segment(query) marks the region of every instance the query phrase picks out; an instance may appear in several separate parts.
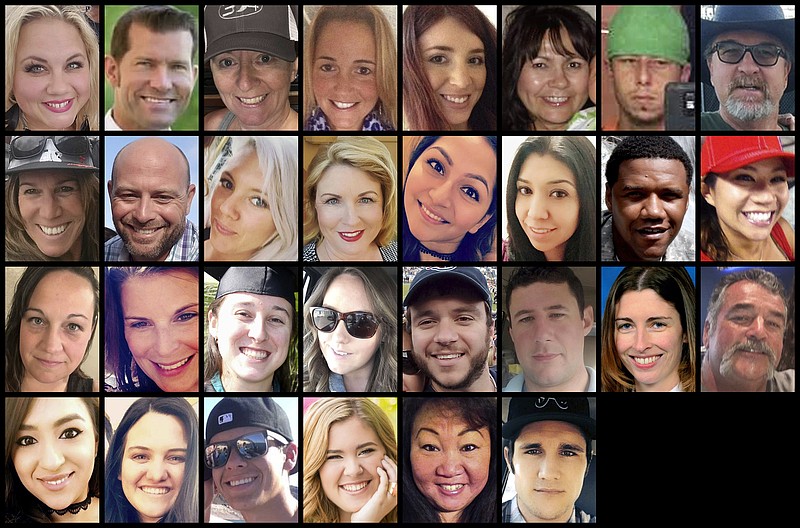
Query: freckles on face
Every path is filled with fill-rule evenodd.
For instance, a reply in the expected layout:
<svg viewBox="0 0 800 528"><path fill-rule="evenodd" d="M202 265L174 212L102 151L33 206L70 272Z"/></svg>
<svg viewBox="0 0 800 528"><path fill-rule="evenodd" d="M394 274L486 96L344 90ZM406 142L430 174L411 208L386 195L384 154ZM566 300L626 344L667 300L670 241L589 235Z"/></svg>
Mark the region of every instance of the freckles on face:
<svg viewBox="0 0 800 528"><path fill-rule="evenodd" d="M169 392L197 390L198 357L198 321L199 309L197 289L197 278L187 273L176 272L129 278L122 284L121 297L125 338L138 367L164 391Z"/></svg>
<svg viewBox="0 0 800 528"><path fill-rule="evenodd" d="M181 421L176 416L148 412L133 425L128 432L122 454L122 462L119 477L125 497L139 514L141 522L157 522L167 514L176 502L184 477L188 452L188 440Z"/></svg>
<svg viewBox="0 0 800 528"><path fill-rule="evenodd" d="M367 25L356 22L333 21L325 25L317 40L311 75L313 92L317 104L325 115L331 130L361 130L365 118L375 107L379 100L377 80L379 74L376 53L376 44L374 35Z"/></svg>
<svg viewBox="0 0 800 528"><path fill-rule="evenodd" d="M73 125L79 113L89 100L91 77L87 52L77 29L64 21L52 19L39 19L25 23L20 30L17 54L14 63L15 73L13 83L14 95L28 123L31 130L59 130ZM42 46L43 41L49 45Z"/></svg>

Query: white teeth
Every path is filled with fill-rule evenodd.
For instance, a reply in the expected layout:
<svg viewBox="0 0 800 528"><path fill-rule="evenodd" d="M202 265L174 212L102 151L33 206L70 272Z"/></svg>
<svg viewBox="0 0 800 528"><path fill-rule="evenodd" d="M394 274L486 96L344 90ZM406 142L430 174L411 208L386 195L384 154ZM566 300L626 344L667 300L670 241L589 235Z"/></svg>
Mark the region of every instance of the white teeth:
<svg viewBox="0 0 800 528"><path fill-rule="evenodd" d="M446 223L448 222L443 218L437 215L436 215L429 210L420 202L421 207L424 213L431 218L439 222Z"/></svg>
<svg viewBox="0 0 800 528"><path fill-rule="evenodd" d="M139 488L144 492L149 494L158 495L163 495L169 493L170 488L160 487L147 487L143 486Z"/></svg>
<svg viewBox="0 0 800 528"><path fill-rule="evenodd" d="M354 106L357 103L349 103L334 101L332 101L337 108L342 109L348 109Z"/></svg>
<svg viewBox="0 0 800 528"><path fill-rule="evenodd" d="M190 357L171 365L167 365L159 364L158 365L161 369L169 371L176 369L188 362L191 358L192 357Z"/></svg>
<svg viewBox="0 0 800 528"><path fill-rule="evenodd" d="M469 96L457 97L446 95L442 95L443 98L448 101L456 104L460 104L466 102Z"/></svg>
<svg viewBox="0 0 800 528"><path fill-rule="evenodd" d="M351 355L351 354L343 352L340 352L336 350L333 350L334 354L338 356L342 356L343 357Z"/></svg>
<svg viewBox="0 0 800 528"><path fill-rule="evenodd" d="M69 475L55 481L49 481L45 480L46 483L52 485L58 485L66 481L69 477Z"/></svg>
<svg viewBox="0 0 800 528"><path fill-rule="evenodd" d="M552 103L556 104L560 104L565 103L568 99L568 97L545 97L545 100Z"/></svg>
<svg viewBox="0 0 800 528"><path fill-rule="evenodd" d="M228 482L229 486L234 487L242 485L247 484L254 481L255 480L256 479L253 477L237 480Z"/></svg>
<svg viewBox="0 0 800 528"><path fill-rule="evenodd" d="M462 356L464 354L460 354L457 353L453 354L444 354L435 356L435 358L442 360L445 359L454 359Z"/></svg>
<svg viewBox="0 0 800 528"><path fill-rule="evenodd" d="M531 231L537 234L544 234L548 233L554 229L541 229L531 228Z"/></svg>
<svg viewBox="0 0 800 528"><path fill-rule="evenodd" d="M442 484L440 485L445 491L449 491L451 492L459 490L465 486L462 484L454 484L452 485Z"/></svg>
<svg viewBox="0 0 800 528"><path fill-rule="evenodd" d="M356 231L354 232L342 232L341 234L347 237L354 237L358 235L362 231Z"/></svg>
<svg viewBox="0 0 800 528"><path fill-rule="evenodd" d="M69 224L69 223L60 226L50 227L39 225L40 229L47 235L52 236L59 235L65 231Z"/></svg>
<svg viewBox="0 0 800 528"><path fill-rule="evenodd" d="M265 359L269 356L269 352L263 351L247 348L240 348L241 353L251 359L261 360Z"/></svg>
<svg viewBox="0 0 800 528"><path fill-rule="evenodd" d="M64 101L66 102L56 103L45 103L50 107L56 109L60 109L64 108L68 105L70 101Z"/></svg>
<svg viewBox="0 0 800 528"><path fill-rule="evenodd" d="M145 235L149 235L154 233L158 229L134 229L137 233Z"/></svg>
<svg viewBox="0 0 800 528"><path fill-rule="evenodd" d="M637 364L644 365L650 364L654 362L661 357L659 356L652 356L648 357L633 357L633 359Z"/></svg>
<svg viewBox="0 0 800 528"><path fill-rule="evenodd" d="M769 212L763 213L749 212L747 213L743 213L749 221L760 223L764 223L769 222L773 214Z"/></svg>
<svg viewBox="0 0 800 528"><path fill-rule="evenodd" d="M144 97L145 101L156 104L166 104L170 102L170 99L165 99L149 97Z"/></svg>
<svg viewBox="0 0 800 528"><path fill-rule="evenodd" d="M266 97L266 95L256 97L252 98L247 98L239 97L240 101L245 104L257 104L263 101Z"/></svg>
<svg viewBox="0 0 800 528"><path fill-rule="evenodd" d="M347 491L352 492L356 492L366 487L368 483L366 482L361 482L363 483L352 485L342 485L341 487Z"/></svg>

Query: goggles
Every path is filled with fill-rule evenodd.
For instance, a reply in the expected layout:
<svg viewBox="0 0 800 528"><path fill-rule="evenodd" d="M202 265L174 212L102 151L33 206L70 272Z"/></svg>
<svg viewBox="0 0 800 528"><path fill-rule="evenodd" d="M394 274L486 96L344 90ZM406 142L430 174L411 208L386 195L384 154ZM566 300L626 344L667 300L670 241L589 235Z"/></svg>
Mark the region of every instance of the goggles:
<svg viewBox="0 0 800 528"><path fill-rule="evenodd" d="M728 64L736 64L743 60L745 54L749 51L755 63L761 66L766 67L774 66L780 57L786 57L786 52L778 46L771 44L744 45L733 41L724 41L716 43L712 48L712 51L716 52L721 62Z"/></svg>
<svg viewBox="0 0 800 528"><path fill-rule="evenodd" d="M274 433L266 430L247 434L233 440L217 442L209 444L205 449L205 462L208 467L212 469L219 468L226 464L230 456L232 449L236 449L242 458L248 460L265 455L270 447L282 448L289 443Z"/></svg>
<svg viewBox="0 0 800 528"><path fill-rule="evenodd" d="M47 139L51 140L54 145L61 153L73 156L78 156L90 154L90 143L86 136L17 136L12 139L10 146L13 157L19 159L25 159L34 157L40 155L46 149Z"/></svg>
<svg viewBox="0 0 800 528"><path fill-rule="evenodd" d="M359 339L368 339L374 336L377 331L379 324L377 317L370 312L358 311L342 313L332 309L323 307L311 307L312 322L317 330L327 333L333 332L340 321L344 321L347 332L353 337Z"/></svg>

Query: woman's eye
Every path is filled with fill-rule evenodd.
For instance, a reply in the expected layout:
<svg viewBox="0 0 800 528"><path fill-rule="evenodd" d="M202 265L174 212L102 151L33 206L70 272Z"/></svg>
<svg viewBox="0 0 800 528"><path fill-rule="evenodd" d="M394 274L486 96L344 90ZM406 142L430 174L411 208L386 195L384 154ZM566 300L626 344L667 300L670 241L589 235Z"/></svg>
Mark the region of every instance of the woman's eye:
<svg viewBox="0 0 800 528"><path fill-rule="evenodd" d="M568 193L562 190L555 190L551 192L551 196L555 197L556 198L565 198L569 196Z"/></svg>
<svg viewBox="0 0 800 528"><path fill-rule="evenodd" d="M483 65L484 63L484 58L479 56L480 57L473 57L468 60L468 63L472 65Z"/></svg>
<svg viewBox="0 0 800 528"><path fill-rule="evenodd" d="M366 449L365 449L359 453L359 456L372 454L376 450L373 448L368 448Z"/></svg>
<svg viewBox="0 0 800 528"><path fill-rule="evenodd" d="M67 69L74 70L82 69L84 66L84 64L76 61L77 62L72 62L67 65Z"/></svg>
<svg viewBox="0 0 800 528"><path fill-rule="evenodd" d="M366 76L372 74L372 70L370 68L366 67L360 67L358 68L357 68L356 72L360 75Z"/></svg>
<svg viewBox="0 0 800 528"><path fill-rule="evenodd" d="M232 59L228 58L224 58L218 61L218 66L221 68L228 68L234 65L235 63Z"/></svg>
<svg viewBox="0 0 800 528"><path fill-rule="evenodd" d="M226 189L231 190L232 190L234 186L232 181L226 178L221 178L219 184L220 185Z"/></svg>
<svg viewBox="0 0 800 528"><path fill-rule="evenodd" d="M472 187L468 186L466 186L461 188L462 192L466 195L473 200L477 202L480 201L480 195L478 191Z"/></svg>
<svg viewBox="0 0 800 528"><path fill-rule="evenodd" d="M188 313L183 313L178 316L177 319L180 322L184 322L189 321L197 317L199 313L195 312L186 312Z"/></svg>
<svg viewBox="0 0 800 528"><path fill-rule="evenodd" d="M629 323L621 323L617 325L617 330L622 332L629 331L633 328L631 324Z"/></svg>
<svg viewBox="0 0 800 528"><path fill-rule="evenodd" d="M463 452L464 451L469 452L477 450L479 448L475 445L473 444L469 444L462 447Z"/></svg>
<svg viewBox="0 0 800 528"><path fill-rule="evenodd" d="M79 325L75 323L70 323L67 325L67 329L71 332L78 332L83 330L83 328Z"/></svg>
<svg viewBox="0 0 800 528"><path fill-rule="evenodd" d="M518 190L518 194L524 195L526 196L531 195L533 194L532 190L528 187L518 187L517 192Z"/></svg>
<svg viewBox="0 0 800 528"><path fill-rule="evenodd" d="M142 321L137 321L129 324L129 327L133 329L141 329L146 328L149 324L148 322Z"/></svg>
<svg viewBox="0 0 800 528"><path fill-rule="evenodd" d="M427 160L427 164L434 170L438 173L443 175L445 171L444 170L444 166L437 160L432 158L432 159Z"/></svg>
<svg viewBox="0 0 800 528"><path fill-rule="evenodd" d="M272 61L272 57L270 55L262 54L259 58L259 62L263 64L266 64Z"/></svg>
<svg viewBox="0 0 800 528"><path fill-rule="evenodd" d="M340 201L336 198L330 198L323 202L323 203L327 205L336 205L340 203Z"/></svg>
<svg viewBox="0 0 800 528"><path fill-rule="evenodd" d="M43 65L37 64L32 64L25 66L24 71L27 73L37 74L42 73L46 71L46 69Z"/></svg>
<svg viewBox="0 0 800 528"><path fill-rule="evenodd" d="M328 72L329 73L335 71L335 66L331 64L323 64L320 66L320 70L324 72Z"/></svg>
<svg viewBox="0 0 800 528"><path fill-rule="evenodd" d="M430 444L426 444L421 446L421 449L425 451L432 452L438 451L438 448Z"/></svg>
<svg viewBox="0 0 800 528"><path fill-rule="evenodd" d="M361 197L363 198L359 199L359 203L365 204L369 204L374 203L377 201L373 198L369 197Z"/></svg>
<svg viewBox="0 0 800 528"><path fill-rule="evenodd" d="M25 447L37 443L36 439L30 436L23 436L16 441L17 446Z"/></svg>
<svg viewBox="0 0 800 528"><path fill-rule="evenodd" d="M29 322L35 326L40 326L44 325L44 321L42 318L38 317L32 317L28 319Z"/></svg>
<svg viewBox="0 0 800 528"><path fill-rule="evenodd" d="M263 199L259 197L253 197L250 199L250 203L255 206L261 208L267 208L269 207L266 201Z"/></svg>
<svg viewBox="0 0 800 528"><path fill-rule="evenodd" d="M80 430L76 428L68 428L63 432L59 438L64 439L71 439L75 438L80 435L83 431Z"/></svg>
<svg viewBox="0 0 800 528"><path fill-rule="evenodd" d="M446 56L440 55L436 55L429 58L429 62L436 64L444 64L447 60Z"/></svg>

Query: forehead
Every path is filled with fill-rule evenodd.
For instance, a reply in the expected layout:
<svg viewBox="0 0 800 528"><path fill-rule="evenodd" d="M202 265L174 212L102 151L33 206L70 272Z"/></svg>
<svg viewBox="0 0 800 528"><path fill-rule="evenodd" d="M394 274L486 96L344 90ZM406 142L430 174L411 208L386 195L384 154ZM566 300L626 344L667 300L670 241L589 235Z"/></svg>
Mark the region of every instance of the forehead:
<svg viewBox="0 0 800 528"><path fill-rule="evenodd" d="M328 192L343 195L349 194L354 195L362 193L369 190L379 192L381 188L381 183L372 175L356 167L344 164L335 164L326 169L321 176L317 186L317 193L324 193Z"/></svg>
<svg viewBox="0 0 800 528"><path fill-rule="evenodd" d="M782 44L779 39L769 34L758 31L746 30L739 30L735 31L730 31L719 34L714 39L714 43L722 41L734 41L742 44L749 45L765 43L780 45Z"/></svg>
<svg viewBox="0 0 800 528"><path fill-rule="evenodd" d="M553 441L559 443L567 443L585 445L586 441L581 430L577 425L567 422L552 420L547 420L529 423L521 429L518 437L515 443L519 444L537 443L547 441Z"/></svg>
<svg viewBox="0 0 800 528"><path fill-rule="evenodd" d="M512 313L524 309L531 310L538 309L543 310L549 307L557 305L573 308L577 311L578 307L577 300L570 289L568 283L554 283L536 282L513 289L509 301L509 306Z"/></svg>
<svg viewBox="0 0 800 528"><path fill-rule="evenodd" d="M68 397L66 398L34 398L22 423L41 429L52 427L57 420L68 415L75 414L81 417L89 424L93 423L92 417L86 404L79 398Z"/></svg>
<svg viewBox="0 0 800 528"><path fill-rule="evenodd" d="M723 306L723 310L732 309L735 305L743 303L752 304L758 307L765 309L778 311L782 313L786 313L786 306L782 299L779 295L772 293L764 287L754 282L743 280L730 285L726 290Z"/></svg>
<svg viewBox="0 0 800 528"><path fill-rule="evenodd" d="M655 290L649 288L638 291L627 291L622 294L617 305L617 315L625 315L628 317L637 317L646 318L652 315L665 316L673 316L678 314L676 308L659 295Z"/></svg>
<svg viewBox="0 0 800 528"><path fill-rule="evenodd" d="M197 278L187 273L161 273L148 276L139 276L131 277L123 283L121 293L123 312L136 311L136 315L152 314L154 315L159 313L171 315L174 308L183 306L191 302L197 302Z"/></svg>
<svg viewBox="0 0 800 528"><path fill-rule="evenodd" d="M242 292L228 293L223 297L224 301L223 305L233 307L243 305L249 305L261 309L269 309L276 306L291 312L292 307L288 301L281 297L251 293Z"/></svg>
<svg viewBox="0 0 800 528"><path fill-rule="evenodd" d="M187 444L186 432L180 420L174 416L150 411L145 414L135 423L131 427L126 438L126 446L137 446L158 449L186 448Z"/></svg>
<svg viewBox="0 0 800 528"><path fill-rule="evenodd" d="M533 184L540 183L545 184L554 180L567 180L575 186L576 180L575 176L567 165L549 154L545 155L534 153L529 156L524 162L520 170L519 179Z"/></svg>
<svg viewBox="0 0 800 528"><path fill-rule="evenodd" d="M355 21L333 20L326 24L322 29L317 41L317 56L321 54L329 55L333 54L356 59L373 58L376 52L375 38L371 29L367 24ZM357 57L350 57L354 54L361 55ZM346 34L348 38L341 38Z"/></svg>
<svg viewBox="0 0 800 528"><path fill-rule="evenodd" d="M441 152L437 149L443 149L450 157L456 170L485 176L492 185L496 180L496 155L494 149L483 136L442 136L425 151L425 153ZM417 162L427 160L424 153Z"/></svg>
<svg viewBox="0 0 800 528"><path fill-rule="evenodd" d="M48 169L43 170L27 171L19 173L19 179L20 185L25 184L35 186L47 186L66 181L72 181L79 182L79 176L72 171L66 170Z"/></svg>
<svg viewBox="0 0 800 528"><path fill-rule="evenodd" d="M82 303L86 303L90 310L94 302L92 288L88 280L74 273L67 271L54 271L45 275L36 286L27 306L42 309L62 309L71 313L76 313L76 307ZM64 299L64 304L60 306L39 306L42 301Z"/></svg>
<svg viewBox="0 0 800 528"><path fill-rule="evenodd" d="M441 435L456 435L462 431L470 427L467 421L462 417L461 413L454 410L444 409L438 406L427 405L417 415L412 426L415 435L421 428L429 429Z"/></svg>
<svg viewBox="0 0 800 528"><path fill-rule="evenodd" d="M331 424L329 431L329 449L340 449L346 446L357 446L371 441L380 444L377 434L373 428L360 417L352 416L346 419Z"/></svg>
<svg viewBox="0 0 800 528"><path fill-rule="evenodd" d="M18 49L17 54L21 56L23 51L32 53L38 57L53 60L66 57L78 52L85 53L85 49L79 32L74 26L62 20L48 17L35 19L25 23L20 30ZM47 37L49 43L57 42L58 46L41 46L42 37Z"/></svg>
<svg viewBox="0 0 800 528"><path fill-rule="evenodd" d="M124 57L161 59L165 60L192 62L191 54L193 46L192 34L188 31L182 30L173 30L161 32L152 31L144 25L134 22L129 26L128 41L129 50Z"/></svg>
<svg viewBox="0 0 800 528"><path fill-rule="evenodd" d="M422 292L419 299L412 305L408 306L411 314L430 313L447 313L453 311L466 311L483 312L483 306L484 302L477 293L470 290L457 291L457 289L445 292L433 291Z"/></svg>
<svg viewBox="0 0 800 528"><path fill-rule="evenodd" d="M424 52L429 47L440 46L444 44L449 47L460 47L474 49L483 49L483 44L479 37L460 21L453 17L449 16L443 18L428 28L419 38L419 43Z"/></svg>
<svg viewBox="0 0 800 528"><path fill-rule="evenodd" d="M668 187L680 186L688 190L688 186L686 168L680 160L676 159L652 158L627 159L620 164L617 182L614 187L619 188L623 186L634 184L638 186L643 186L656 190Z"/></svg>

